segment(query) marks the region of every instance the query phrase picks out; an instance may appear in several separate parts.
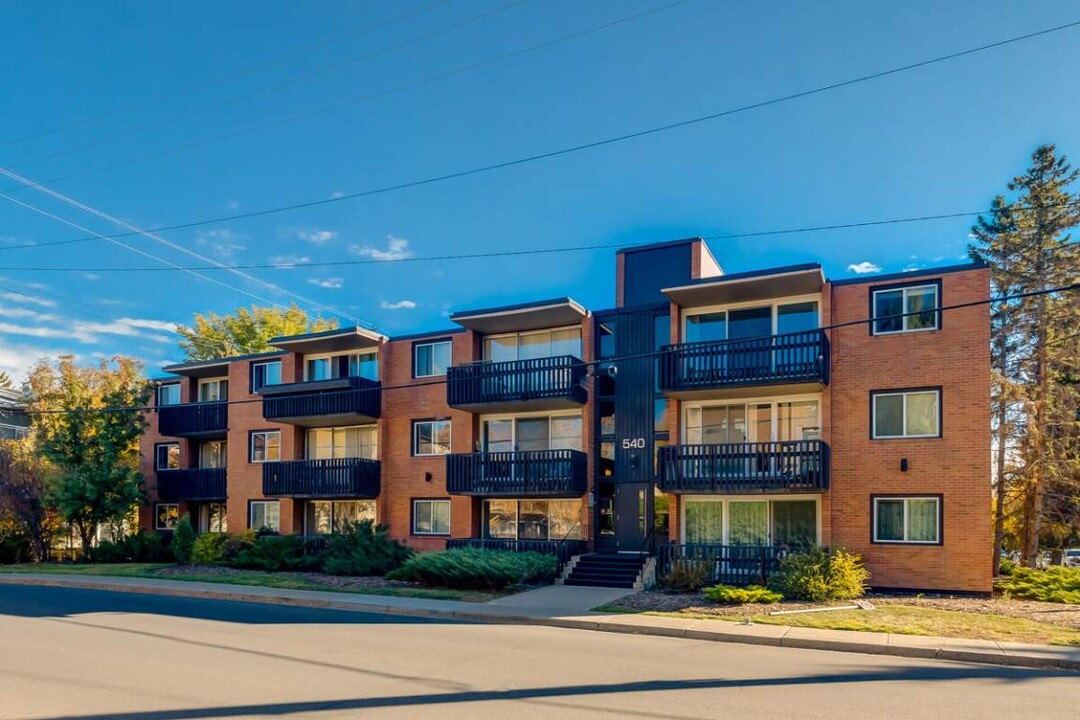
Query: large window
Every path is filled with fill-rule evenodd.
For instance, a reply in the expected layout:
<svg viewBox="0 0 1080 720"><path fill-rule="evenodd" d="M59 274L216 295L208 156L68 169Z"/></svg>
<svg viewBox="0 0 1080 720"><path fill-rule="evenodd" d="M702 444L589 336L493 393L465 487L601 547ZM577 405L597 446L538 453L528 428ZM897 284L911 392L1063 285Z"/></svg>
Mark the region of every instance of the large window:
<svg viewBox="0 0 1080 720"><path fill-rule="evenodd" d="M412 534L417 535L450 535L450 500L413 500L413 509Z"/></svg>
<svg viewBox="0 0 1080 720"><path fill-rule="evenodd" d="M684 541L689 544L721 544L728 545L804 547L818 543L818 508L816 499L749 499L688 497L683 498Z"/></svg>
<svg viewBox="0 0 1080 720"><path fill-rule="evenodd" d="M181 403L181 388L179 383L160 384L157 389L157 405L161 406L168 405L175 405Z"/></svg>
<svg viewBox="0 0 1080 720"><path fill-rule="evenodd" d="M576 357L581 357L581 327L566 328L499 335L486 337L484 341L483 356L486 362L502 362L553 357L568 355Z"/></svg>
<svg viewBox="0 0 1080 720"><path fill-rule="evenodd" d="M266 530L274 532L280 531L280 505L278 501L251 501L249 507L249 528L253 530Z"/></svg>
<svg viewBox="0 0 1080 720"><path fill-rule="evenodd" d="M414 345L414 355L413 378L419 378L447 375L447 369L452 365L452 341L447 340L419 343Z"/></svg>
<svg viewBox="0 0 1080 720"><path fill-rule="evenodd" d="M940 422L940 390L934 389L904 391L872 391L872 437L876 439L939 437L941 433Z"/></svg>
<svg viewBox="0 0 1080 720"><path fill-rule="evenodd" d="M305 363L305 379L309 381L315 381L349 377L360 377L372 380L378 380L378 352L369 352L310 358Z"/></svg>
<svg viewBox="0 0 1080 720"><path fill-rule="evenodd" d="M820 327L819 305L816 299L719 310L686 315L684 341L688 343L699 342L747 339L814 330Z"/></svg>
<svg viewBox="0 0 1080 720"><path fill-rule="evenodd" d="M199 468L225 468L227 464L227 441L206 441L201 444L199 448Z"/></svg>
<svg viewBox="0 0 1080 720"><path fill-rule="evenodd" d="M555 449L566 449L581 450L581 413L574 415L485 419L483 423L483 445L485 452L533 451Z"/></svg>
<svg viewBox="0 0 1080 720"><path fill-rule="evenodd" d="M872 497L873 509L873 543L938 544L941 540L941 500L938 496L924 497Z"/></svg>
<svg viewBox="0 0 1080 720"><path fill-rule="evenodd" d="M281 459L281 431L274 430L272 431L253 431L250 435L249 461L255 463L278 461Z"/></svg>
<svg viewBox="0 0 1080 720"><path fill-rule="evenodd" d="M424 420L413 422L413 456L445 455L451 453L451 420Z"/></svg>
<svg viewBox="0 0 1080 720"><path fill-rule="evenodd" d="M350 524L356 524L364 520L376 521L376 503L373 499L362 501L310 501L305 504L305 534L312 535L322 535L341 532Z"/></svg>
<svg viewBox="0 0 1080 720"><path fill-rule="evenodd" d="M251 364L251 388L252 392L257 392L263 387L280 384L282 381L282 363L279 359L272 361L256 362Z"/></svg>
<svg viewBox="0 0 1080 720"><path fill-rule="evenodd" d="M155 529L160 530L175 530L179 519L179 505L174 503L158 503L155 507Z"/></svg>
<svg viewBox="0 0 1080 720"><path fill-rule="evenodd" d="M485 504L485 537L493 539L538 540L584 540L580 517L582 503L578 500L487 500Z"/></svg>
<svg viewBox="0 0 1080 720"><path fill-rule="evenodd" d="M198 402L213 402L224 401L228 399L228 381L225 379L213 379L209 380L200 380L198 386Z"/></svg>
<svg viewBox="0 0 1080 720"><path fill-rule="evenodd" d="M770 401L757 403L701 406L687 406L685 412L685 436L687 444L722 444L752 442L781 442L819 439L820 432L819 402L815 399L806 399L776 402Z"/></svg>
<svg viewBox="0 0 1080 720"><path fill-rule="evenodd" d="M172 469L176 469L180 467L180 448L178 443L164 443L155 445L155 469L159 470Z"/></svg>
<svg viewBox="0 0 1080 720"><path fill-rule="evenodd" d="M226 505L223 503L208 503L200 506L199 515L199 531L206 533L224 533L228 531L227 522Z"/></svg>
<svg viewBox="0 0 1080 720"><path fill-rule="evenodd" d="M939 283L930 284L875 290L873 294L873 335L932 330L939 328Z"/></svg>
<svg viewBox="0 0 1080 720"><path fill-rule="evenodd" d="M378 434L376 425L329 428L313 428L308 430L306 436L306 459L362 458L378 459Z"/></svg>

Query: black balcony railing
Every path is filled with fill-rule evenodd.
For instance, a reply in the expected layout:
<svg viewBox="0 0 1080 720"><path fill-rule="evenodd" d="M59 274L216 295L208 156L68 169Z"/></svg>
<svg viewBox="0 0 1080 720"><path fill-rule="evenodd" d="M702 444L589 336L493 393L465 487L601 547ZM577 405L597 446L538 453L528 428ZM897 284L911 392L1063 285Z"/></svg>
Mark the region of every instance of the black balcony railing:
<svg viewBox="0 0 1080 720"><path fill-rule="evenodd" d="M587 456L583 452L565 449L552 450L458 454L447 455L447 491L451 494L470 495L488 497L579 497L587 491Z"/></svg>
<svg viewBox="0 0 1080 720"><path fill-rule="evenodd" d="M376 498L380 491L380 461L361 458L328 459L274 462L263 463L263 494L267 496L366 498Z"/></svg>
<svg viewBox="0 0 1080 720"><path fill-rule="evenodd" d="M709 544L664 544L659 547L657 555L657 577L662 583L664 577L680 566L696 570L704 570L708 584L719 583L740 586L755 584L765 585L770 577L778 570L781 559L795 548L764 546L748 546Z"/></svg>
<svg viewBox="0 0 1080 720"><path fill-rule="evenodd" d="M699 342L665 346L660 357L660 383L663 390L675 392L755 385L806 383L828 384L829 366L829 342L823 330L815 330L755 339Z"/></svg>
<svg viewBox="0 0 1080 720"><path fill-rule="evenodd" d="M516 552L534 552L555 555L561 565L566 563L573 557L587 552L588 544L582 540L521 540L499 539L458 538L447 540L446 548L456 548L467 547Z"/></svg>
<svg viewBox="0 0 1080 720"><path fill-rule="evenodd" d="M163 405L158 408L158 430L161 435L170 436L206 436L226 433L228 426L228 403L223 401L214 402L186 403L173 405Z"/></svg>
<svg viewBox="0 0 1080 720"><path fill-rule="evenodd" d="M811 492L827 490L829 483L829 449L827 444L819 440L667 446L659 449L659 488L665 492L692 494L730 494L776 492Z"/></svg>
<svg viewBox="0 0 1080 720"><path fill-rule="evenodd" d="M263 397L263 417L267 420L287 421L324 416L359 416L372 419L380 417L381 403L381 390L379 382L359 377L350 377L332 380L301 382L268 386L261 389L260 393Z"/></svg>
<svg viewBox="0 0 1080 720"><path fill-rule="evenodd" d="M495 403L549 400L564 400L570 403L583 404L588 397L583 382L586 375L586 366L576 357L566 355L543 358L492 363L483 362L449 368L447 379L447 399L450 407L463 407Z"/></svg>
<svg viewBox="0 0 1080 720"><path fill-rule="evenodd" d="M227 498L226 468L185 468L183 469L164 469L156 471L158 499L165 501L182 501L219 500Z"/></svg>

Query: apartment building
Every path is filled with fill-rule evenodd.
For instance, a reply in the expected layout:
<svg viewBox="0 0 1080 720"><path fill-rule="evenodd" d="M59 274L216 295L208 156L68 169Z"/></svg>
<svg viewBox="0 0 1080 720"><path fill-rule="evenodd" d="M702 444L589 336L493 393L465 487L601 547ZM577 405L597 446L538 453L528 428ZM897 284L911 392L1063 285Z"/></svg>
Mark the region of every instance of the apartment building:
<svg viewBox="0 0 1080 720"><path fill-rule="evenodd" d="M160 381L142 450L149 501L142 514L143 526L167 531L187 511L203 532L265 528L282 533L325 534L347 522L369 517L387 525L392 535L420 550L469 545L553 552L570 563L568 583L624 586L654 568L661 573L680 560L705 563L718 582L758 582L786 552L815 543L862 553L878 587L977 592L990 591L989 308L985 304L943 309L989 298L989 270L971 264L829 282L815 263L726 275L702 240L688 239L617 252L615 308L591 311L569 298L458 312L446 331L397 338L354 327L274 340L275 353L173 365Z"/></svg>

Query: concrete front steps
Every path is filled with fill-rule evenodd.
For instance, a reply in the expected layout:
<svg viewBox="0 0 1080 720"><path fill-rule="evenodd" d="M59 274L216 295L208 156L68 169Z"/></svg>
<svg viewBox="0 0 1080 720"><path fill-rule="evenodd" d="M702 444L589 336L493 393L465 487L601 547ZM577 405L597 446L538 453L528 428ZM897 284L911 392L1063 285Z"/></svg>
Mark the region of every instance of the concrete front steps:
<svg viewBox="0 0 1080 720"><path fill-rule="evenodd" d="M645 555L633 553L594 553L577 556L568 566L561 583L570 586L583 586L630 589L641 589L643 571L649 558Z"/></svg>

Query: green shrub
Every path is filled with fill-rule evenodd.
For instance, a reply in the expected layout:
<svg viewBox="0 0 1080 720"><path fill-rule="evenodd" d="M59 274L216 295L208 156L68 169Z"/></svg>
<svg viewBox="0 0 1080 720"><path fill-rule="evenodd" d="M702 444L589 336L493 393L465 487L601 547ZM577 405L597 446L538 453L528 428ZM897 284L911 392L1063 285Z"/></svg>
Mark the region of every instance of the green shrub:
<svg viewBox="0 0 1080 720"><path fill-rule="evenodd" d="M1000 560L999 573L1002 576L1012 576L1018 565L1012 560L1004 557Z"/></svg>
<svg viewBox="0 0 1080 720"><path fill-rule="evenodd" d="M514 586L542 584L552 582L556 574L558 563L555 556L531 552L520 553L473 548L458 548L447 550L424 553L411 557L399 568L386 574L388 579L419 582L429 586L471 590L503 590Z"/></svg>
<svg viewBox="0 0 1080 720"><path fill-rule="evenodd" d="M176 562L181 565L186 565L190 564L196 536L195 531L192 525L189 515L185 513L179 520L173 534L173 550Z"/></svg>
<svg viewBox="0 0 1080 720"><path fill-rule="evenodd" d="M201 565L223 564L226 558L226 551L230 544L231 539L229 535L222 533L205 533L198 536L195 540L191 557L192 564Z"/></svg>
<svg viewBox="0 0 1080 720"><path fill-rule="evenodd" d="M671 591L685 593L697 591L704 587L709 578L710 562L702 560L678 559L674 562L671 569L661 580L661 584Z"/></svg>
<svg viewBox="0 0 1080 720"><path fill-rule="evenodd" d="M997 588L1013 597L1048 602L1072 604L1080 604L1080 568L1071 568L1055 566L1040 570L1017 566L1013 570L1011 576L998 581Z"/></svg>
<svg viewBox="0 0 1080 720"><path fill-rule="evenodd" d="M235 567L273 572L278 571L300 571L317 570L320 558L306 552L306 542L303 537L291 535L257 535L250 543L245 540L238 544L235 554L231 558L227 548L225 555L228 564Z"/></svg>
<svg viewBox="0 0 1080 720"><path fill-rule="evenodd" d="M865 594L869 573L864 567L860 556L840 550L826 551L820 548L814 548L805 551L790 553L780 561L779 571L770 582L770 587L779 592L786 598L819 602L831 600L853 599Z"/></svg>
<svg viewBox="0 0 1080 720"><path fill-rule="evenodd" d="M707 599L716 603L729 605L754 603L771 604L780 602L783 598L781 594L757 585L752 585L745 587L734 587L722 584L704 589L704 593Z"/></svg>
<svg viewBox="0 0 1080 720"><path fill-rule="evenodd" d="M365 520L355 524L349 522L341 533L330 535L328 548L320 555L321 566L324 572L334 575L364 576L375 575L381 576L399 567L413 555L413 551L405 545L389 538L386 526L376 525L370 520Z"/></svg>
<svg viewBox="0 0 1080 720"><path fill-rule="evenodd" d="M102 540L92 551L93 562L104 563L151 562L173 562L174 556L170 544L159 533L140 530L137 533L125 536L117 541Z"/></svg>

